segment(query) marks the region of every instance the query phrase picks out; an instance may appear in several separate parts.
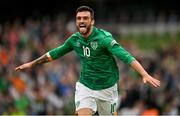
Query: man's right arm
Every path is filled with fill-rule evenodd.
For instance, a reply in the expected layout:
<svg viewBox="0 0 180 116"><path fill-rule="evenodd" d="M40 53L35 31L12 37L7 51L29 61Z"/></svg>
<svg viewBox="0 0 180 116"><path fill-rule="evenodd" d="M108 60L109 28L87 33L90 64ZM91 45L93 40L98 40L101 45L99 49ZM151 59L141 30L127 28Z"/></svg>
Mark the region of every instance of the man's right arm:
<svg viewBox="0 0 180 116"><path fill-rule="evenodd" d="M26 68L30 68L37 65L46 63L50 61L55 60L60 57L73 50L73 48L71 46L70 37L64 44L58 47L53 49L40 57L39 58L32 61L19 66L15 68L16 71L25 69Z"/></svg>
<svg viewBox="0 0 180 116"><path fill-rule="evenodd" d="M45 54L40 57L39 58L32 61L19 66L15 68L16 71L25 69L26 68L30 68L37 65L46 63L50 61L51 61L51 57L47 55L49 54L48 53L46 54Z"/></svg>

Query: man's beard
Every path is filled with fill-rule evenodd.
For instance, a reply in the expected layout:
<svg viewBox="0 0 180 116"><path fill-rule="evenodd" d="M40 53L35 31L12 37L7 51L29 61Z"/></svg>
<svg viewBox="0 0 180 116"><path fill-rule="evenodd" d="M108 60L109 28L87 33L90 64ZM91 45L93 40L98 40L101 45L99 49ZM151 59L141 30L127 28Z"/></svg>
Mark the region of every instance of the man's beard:
<svg viewBox="0 0 180 116"><path fill-rule="evenodd" d="M91 28L91 26L89 25L87 25L84 27L77 26L77 28L80 34L82 35L86 35L90 32Z"/></svg>

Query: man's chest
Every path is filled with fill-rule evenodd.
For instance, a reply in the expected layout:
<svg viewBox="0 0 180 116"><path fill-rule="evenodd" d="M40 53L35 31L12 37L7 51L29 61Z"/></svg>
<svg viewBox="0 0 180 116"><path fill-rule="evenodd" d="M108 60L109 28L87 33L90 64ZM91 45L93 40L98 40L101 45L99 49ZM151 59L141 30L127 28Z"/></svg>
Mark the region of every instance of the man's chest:
<svg viewBox="0 0 180 116"><path fill-rule="evenodd" d="M90 41L78 40L80 39L76 40L73 44L73 47L74 49L80 57L90 58L91 57L97 57L103 53L104 49L103 44L102 46L102 42L97 39L97 40Z"/></svg>

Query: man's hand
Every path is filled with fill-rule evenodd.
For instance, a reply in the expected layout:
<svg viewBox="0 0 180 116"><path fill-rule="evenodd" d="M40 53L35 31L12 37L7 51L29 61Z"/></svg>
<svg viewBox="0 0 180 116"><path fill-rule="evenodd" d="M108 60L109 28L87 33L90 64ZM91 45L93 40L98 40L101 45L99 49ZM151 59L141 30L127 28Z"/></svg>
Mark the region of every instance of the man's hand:
<svg viewBox="0 0 180 116"><path fill-rule="evenodd" d="M144 83L149 82L151 84L155 87L159 87L160 85L160 81L150 76L141 65L137 60L135 60L130 64L133 69L134 69L142 76L143 80Z"/></svg>
<svg viewBox="0 0 180 116"><path fill-rule="evenodd" d="M27 68L31 68L32 67L32 63L30 62L28 63L26 63L22 65L15 68L16 71L22 70Z"/></svg>
<svg viewBox="0 0 180 116"><path fill-rule="evenodd" d="M143 75L143 82L145 83L149 82L151 84L155 87L159 87L160 85L160 81L152 77L148 74L144 74L146 75Z"/></svg>

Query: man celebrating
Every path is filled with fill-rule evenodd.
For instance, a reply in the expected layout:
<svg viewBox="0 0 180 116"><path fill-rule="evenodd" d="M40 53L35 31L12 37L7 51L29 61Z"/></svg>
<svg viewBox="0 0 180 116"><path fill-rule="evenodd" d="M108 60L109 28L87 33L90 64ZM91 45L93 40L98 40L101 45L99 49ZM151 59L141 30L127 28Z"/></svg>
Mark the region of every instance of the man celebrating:
<svg viewBox="0 0 180 116"><path fill-rule="evenodd" d="M118 99L118 94L117 85L119 78L119 74L117 65L115 61L114 56L115 56L121 60L125 63L129 65L139 73L142 77L144 83L148 82L149 83L156 87L160 86L160 81L152 77L148 74L137 60L128 52L124 49L115 41L110 33L104 30L96 28L94 25L95 22L94 17L94 11L90 7L86 6L80 6L76 11L76 24L78 31L68 38L64 44L48 52L39 58L32 61L24 64L16 68L15 70L21 70L26 68L30 68L36 65L45 63L56 59L60 57L73 50L77 53L80 58L81 64L81 69L80 78L76 85L75 97L76 111L78 115L91 115L97 111L101 115L115 115Z"/></svg>

